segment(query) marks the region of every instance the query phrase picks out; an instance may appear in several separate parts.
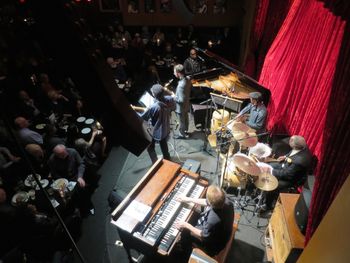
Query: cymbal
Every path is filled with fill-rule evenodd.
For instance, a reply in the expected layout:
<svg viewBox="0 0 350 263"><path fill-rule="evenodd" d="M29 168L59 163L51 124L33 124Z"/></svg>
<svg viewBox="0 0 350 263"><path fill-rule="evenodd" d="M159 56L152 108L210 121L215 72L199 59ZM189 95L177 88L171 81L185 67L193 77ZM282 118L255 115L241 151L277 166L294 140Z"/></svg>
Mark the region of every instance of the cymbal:
<svg viewBox="0 0 350 263"><path fill-rule="evenodd" d="M236 153L232 158L233 163L241 170L249 175L258 176L261 174L261 170L254 161L253 159L244 154L240 153Z"/></svg>
<svg viewBox="0 0 350 263"><path fill-rule="evenodd" d="M251 147L255 146L258 142L258 139L255 132L234 132L233 135L234 139L241 145L247 147Z"/></svg>
<svg viewBox="0 0 350 263"><path fill-rule="evenodd" d="M256 135L255 130L251 128L245 124L243 123L232 120L226 124L227 128L231 130L234 138L239 144L245 147L252 147L256 145L258 141L258 139Z"/></svg>
<svg viewBox="0 0 350 263"><path fill-rule="evenodd" d="M269 173L262 173L254 183L257 188L263 191L271 191L276 189L278 185L278 180L276 177Z"/></svg>

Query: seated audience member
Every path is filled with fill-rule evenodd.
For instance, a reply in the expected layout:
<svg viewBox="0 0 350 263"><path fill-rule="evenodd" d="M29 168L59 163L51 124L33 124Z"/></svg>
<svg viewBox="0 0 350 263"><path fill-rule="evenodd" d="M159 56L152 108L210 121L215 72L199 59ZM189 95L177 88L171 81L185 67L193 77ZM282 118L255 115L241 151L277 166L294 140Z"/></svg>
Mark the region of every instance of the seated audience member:
<svg viewBox="0 0 350 263"><path fill-rule="evenodd" d="M93 192L96 185L86 184L84 177L85 177L85 171L86 167L84 161L76 150L72 148L67 148L63 145L58 145L53 149L53 153L50 158L48 162L49 169L53 178L65 178L71 181L76 180L79 186L73 193L70 207L77 205L83 217L90 214L94 214L94 210L93 205L91 201L91 196Z"/></svg>
<svg viewBox="0 0 350 263"><path fill-rule="evenodd" d="M51 173L51 175L54 179L61 178L65 178L69 180L76 180L81 188L85 188L85 181L83 178L85 169L85 165L82 158L76 150L72 148L67 148L63 145L58 145L53 149L53 153L50 157L48 161L48 165Z"/></svg>
<svg viewBox="0 0 350 263"><path fill-rule="evenodd" d="M23 117L17 117L14 122L15 122L15 124L18 129L18 134L20 141L24 146L28 144L37 144L42 145L43 143L43 137L38 133L28 128L29 126L29 121Z"/></svg>
<svg viewBox="0 0 350 263"><path fill-rule="evenodd" d="M94 129L92 133L91 140L87 141L82 138L76 139L75 144L76 148L81 156L85 159L92 160L97 160L98 164L99 162L100 164L105 157L106 141L106 137L102 135L102 131L97 129Z"/></svg>
<svg viewBox="0 0 350 263"><path fill-rule="evenodd" d="M266 124L267 110L262 100L262 94L259 92L253 92L249 93L250 98L250 102L246 107L242 109L235 119L239 121L245 122L249 127L255 130L258 134L264 132ZM249 114L249 116L248 120L246 120L245 114Z"/></svg>
<svg viewBox="0 0 350 263"><path fill-rule="evenodd" d="M49 174L46 168L45 158L45 154L43 150L39 145L35 144L28 144L25 148L25 149L29 156L29 160L30 160L33 167L36 172L42 176Z"/></svg>
<svg viewBox="0 0 350 263"><path fill-rule="evenodd" d="M59 144L61 144L65 145L65 139L61 138L62 137L57 136L57 130L55 126L50 124L47 124L45 128L46 133L44 139L44 148L46 152L47 155L50 156L54 147Z"/></svg>
<svg viewBox="0 0 350 263"><path fill-rule="evenodd" d="M59 92L61 92L55 88L50 81L49 75L45 73L41 73L39 78L40 82L41 91L45 94L48 94L49 91L51 91L55 90Z"/></svg>
<svg viewBox="0 0 350 263"><path fill-rule="evenodd" d="M177 201L196 204L205 208L203 212L201 213L196 225L194 226L187 222L178 222L175 226L179 229L185 230L190 232L192 239L191 241L195 243L195 245L199 246L208 254L212 256L215 255L223 249L229 239L232 229L234 217L234 209L232 203L227 199L223 190L217 186L212 185L207 188L206 198L196 199L184 196L179 197ZM184 244L190 239L182 236L181 240L185 250L192 247L188 244Z"/></svg>
<svg viewBox="0 0 350 263"><path fill-rule="evenodd" d="M69 106L69 101L67 97L66 97L54 90L50 91L49 91L47 95L49 99L49 105L50 111L52 111L55 115L59 119L63 117L63 114L66 114L71 112Z"/></svg>
<svg viewBox="0 0 350 263"><path fill-rule="evenodd" d="M35 101L31 98L25 90L20 90L18 94L19 100L19 107L18 111L22 116L26 117L31 120L35 119L35 118L39 117L40 113L41 113L39 109L39 105L37 105Z"/></svg>

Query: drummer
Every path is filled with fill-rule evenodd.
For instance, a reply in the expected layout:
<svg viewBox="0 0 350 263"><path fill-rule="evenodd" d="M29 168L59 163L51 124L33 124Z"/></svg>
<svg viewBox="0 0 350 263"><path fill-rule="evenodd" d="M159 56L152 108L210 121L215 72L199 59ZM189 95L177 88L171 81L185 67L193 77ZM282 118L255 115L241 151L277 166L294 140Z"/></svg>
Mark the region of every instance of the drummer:
<svg viewBox="0 0 350 263"><path fill-rule="evenodd" d="M239 121L244 122L251 128L255 130L256 130L257 134L265 132L266 119L267 115L267 110L262 100L262 94L259 92L251 92L250 94L249 92L250 102L246 107L242 109L235 119ZM249 116L247 120L246 119L245 114L249 114Z"/></svg>

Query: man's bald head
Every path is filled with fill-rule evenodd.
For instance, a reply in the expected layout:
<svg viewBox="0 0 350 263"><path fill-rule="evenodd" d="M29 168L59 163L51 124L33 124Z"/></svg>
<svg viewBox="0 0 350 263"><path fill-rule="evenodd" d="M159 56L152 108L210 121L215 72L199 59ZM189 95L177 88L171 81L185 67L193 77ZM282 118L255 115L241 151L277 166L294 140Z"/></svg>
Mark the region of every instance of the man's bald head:
<svg viewBox="0 0 350 263"><path fill-rule="evenodd" d="M61 144L60 144L56 146L55 146L53 150L54 155L59 158L64 159L68 154L68 153L65 146Z"/></svg>

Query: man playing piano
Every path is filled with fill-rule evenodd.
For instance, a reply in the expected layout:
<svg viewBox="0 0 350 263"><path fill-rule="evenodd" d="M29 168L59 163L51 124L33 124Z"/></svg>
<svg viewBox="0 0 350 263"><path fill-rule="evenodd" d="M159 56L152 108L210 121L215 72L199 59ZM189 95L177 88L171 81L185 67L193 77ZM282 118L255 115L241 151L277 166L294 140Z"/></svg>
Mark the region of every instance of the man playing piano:
<svg viewBox="0 0 350 263"><path fill-rule="evenodd" d="M196 225L193 226L187 222L179 222L175 225L178 229L187 230L190 234L189 239L182 235L181 241L182 248L188 249L193 247L187 242L191 242L203 249L207 254L211 256L215 255L224 248L231 234L234 217L234 209L232 203L227 199L223 190L217 186L212 185L207 188L206 198L198 199L191 198L184 196L179 197L178 201L186 203L193 203L205 207L204 211L201 213ZM186 232L182 233L186 235Z"/></svg>
<svg viewBox="0 0 350 263"><path fill-rule="evenodd" d="M197 51L196 50L192 48L190 51L190 56L185 60L183 66L184 66L185 74L187 75L191 75L199 72L203 69L202 68L201 62L197 55Z"/></svg>
<svg viewBox="0 0 350 263"><path fill-rule="evenodd" d="M157 160L157 155L155 151L155 143L159 142L160 146L164 159L170 160L170 155L168 149L167 141L170 130L170 117L171 111L175 110L175 104L174 99L170 96L164 96L164 90L162 86L158 84L152 86L151 90L153 97L157 100L140 116L146 121L150 120L153 127L152 141L147 149L151 159L154 164Z"/></svg>

